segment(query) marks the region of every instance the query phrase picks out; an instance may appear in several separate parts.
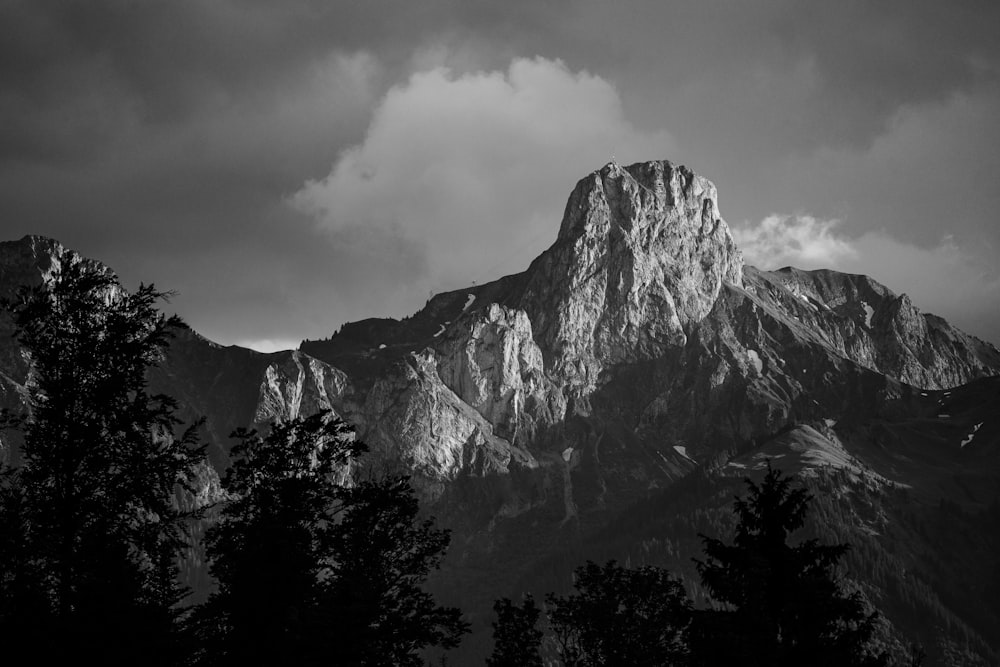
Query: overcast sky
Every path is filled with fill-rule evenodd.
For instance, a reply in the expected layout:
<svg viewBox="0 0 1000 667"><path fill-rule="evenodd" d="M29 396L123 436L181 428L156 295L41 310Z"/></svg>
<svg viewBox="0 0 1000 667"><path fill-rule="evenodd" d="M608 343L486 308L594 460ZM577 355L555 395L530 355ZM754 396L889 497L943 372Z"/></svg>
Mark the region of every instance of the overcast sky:
<svg viewBox="0 0 1000 667"><path fill-rule="evenodd" d="M130 286L142 281L178 292L170 305L197 330L216 341L272 349L331 334L344 322L372 316L404 316L420 308L431 292L455 289L522 270L555 239L566 198L576 181L616 156L620 163L663 158L687 165L717 183L721 209L751 262L766 269L787 265L867 273L972 333L1000 344L1000 2L986 1L815 2L538 0L333 1L187 0L0 1L0 230L5 240L40 233L112 266Z"/></svg>

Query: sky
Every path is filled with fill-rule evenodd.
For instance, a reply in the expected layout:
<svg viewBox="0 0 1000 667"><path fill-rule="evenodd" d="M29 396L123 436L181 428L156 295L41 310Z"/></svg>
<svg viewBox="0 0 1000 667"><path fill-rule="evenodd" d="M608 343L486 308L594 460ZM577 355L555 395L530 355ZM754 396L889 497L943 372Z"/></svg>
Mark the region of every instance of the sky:
<svg viewBox="0 0 1000 667"><path fill-rule="evenodd" d="M750 263L767 269L790 265L866 273L971 333L1000 345L1000 4L992 0L776 1L407 0L0 0L0 240L40 233L113 267L129 287L144 282L175 293L167 307L211 340L269 350L296 346L301 339L327 337L348 320L412 314L433 294L521 271L555 240L565 202L576 181L616 157L620 164L664 158L688 166L717 184L721 210Z"/></svg>

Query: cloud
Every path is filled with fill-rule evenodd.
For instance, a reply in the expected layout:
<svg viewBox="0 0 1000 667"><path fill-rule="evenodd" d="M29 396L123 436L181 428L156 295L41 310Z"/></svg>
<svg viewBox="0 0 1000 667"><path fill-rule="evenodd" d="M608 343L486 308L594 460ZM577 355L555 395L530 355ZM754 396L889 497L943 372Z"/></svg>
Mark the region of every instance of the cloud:
<svg viewBox="0 0 1000 667"><path fill-rule="evenodd" d="M957 94L941 102L901 107L884 131L865 151L845 147L824 149L806 157L794 158L774 166L772 193L791 203L793 210L799 206L815 213L843 219L846 227L859 234L862 227L886 226L894 236L930 246L946 234L953 234L968 246L1000 241L995 213L1000 207L1000 191L996 187L1000 174L1000 155L994 148L1000 140L1000 131L995 121L1000 109L1000 86L980 90L976 95Z"/></svg>
<svg viewBox="0 0 1000 667"><path fill-rule="evenodd" d="M733 227L733 234L747 261L752 264L777 268L782 266L791 265L806 269L823 268L837 265L841 260L857 257L857 252L852 243L834 234L834 230L839 224L839 220L820 220L810 216L790 216L770 215L755 226Z"/></svg>
<svg viewBox="0 0 1000 667"><path fill-rule="evenodd" d="M922 310L940 315L969 332L997 343L1000 339L1000 273L995 265L982 262L973 251L959 245L952 236L946 236L934 245L923 247L900 240L883 231L869 231L857 237L850 237L838 233L838 220L822 220L806 215L786 216L770 215L756 225L746 225L734 228L734 235L749 263L768 269L791 265L807 269L830 268L846 272L870 275L897 293L907 293Z"/></svg>
<svg viewBox="0 0 1000 667"><path fill-rule="evenodd" d="M585 71L573 72L560 61L537 58L513 60L506 71L482 71L458 75L443 67L413 74L404 84L391 88L376 110L363 142L342 152L327 177L308 182L289 199L294 208L308 214L323 228L363 243L369 233L391 234L405 240L426 257L426 273L418 278L421 290L456 288L526 268L528 262L554 240L564 203L576 180L607 162L614 154L622 162L667 157L674 143L666 132L641 132L626 120L618 92L606 80Z"/></svg>
<svg viewBox="0 0 1000 667"><path fill-rule="evenodd" d="M337 148L362 136L379 95L382 64L371 53L331 51L309 62L277 84L237 95L223 91L189 111L184 123L144 124L134 120L117 124L118 137L77 158L43 160L0 153L0 213L9 239L33 232L48 235L85 254L109 263L131 284L149 280L178 293L172 304L198 332L226 343L245 338L289 339L298 336L327 336L345 318L367 316L361 294L354 298L343 287L352 281L403 280L410 265L397 256L391 243L382 245L384 255L373 258L344 250L289 211L282 198L300 186L305 177L326 167Z"/></svg>
<svg viewBox="0 0 1000 667"><path fill-rule="evenodd" d="M636 0L627 10L606 1L483 3L427 2L359 3L353 0L162 2L0 0L0 212L7 238L43 232L117 267L123 274L180 291L175 305L197 329L223 340L327 335L346 319L412 312L429 290L456 287L520 269L554 237L565 197L575 180L616 154L621 161L667 157L687 164L717 183L726 218L756 221L773 211L809 211L819 219L841 219L831 234L854 242L875 225L914 248L935 249L945 234L983 267L1000 249L1000 151L1000 41L995 38L1000 2L947 3L905 0L851 4L777 0L678 7L658 0ZM286 204L310 177L318 184L366 186L347 195L339 222L320 209L306 207L314 226ZM551 59L513 62L577 93L560 100L543 89L532 104L538 114L519 128L515 104L541 85L513 75L512 59L534 53ZM364 160L381 167L370 183L351 182L350 166ZM411 156L409 176L387 164L397 154ZM409 110L441 118L408 118Z"/></svg>

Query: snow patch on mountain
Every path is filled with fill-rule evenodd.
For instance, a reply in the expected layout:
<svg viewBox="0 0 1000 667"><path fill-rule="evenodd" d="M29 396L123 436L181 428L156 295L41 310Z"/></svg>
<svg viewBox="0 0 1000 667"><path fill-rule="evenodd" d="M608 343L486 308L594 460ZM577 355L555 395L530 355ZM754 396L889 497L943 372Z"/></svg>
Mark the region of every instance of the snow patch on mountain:
<svg viewBox="0 0 1000 667"><path fill-rule="evenodd" d="M984 422L981 422L974 425L973 429L963 440L960 445L961 449L972 442L976 434L982 426Z"/></svg>
<svg viewBox="0 0 1000 667"><path fill-rule="evenodd" d="M875 311L873 307L866 301L862 301L861 304L864 310L865 318L865 326L871 329L871 324L873 315Z"/></svg>

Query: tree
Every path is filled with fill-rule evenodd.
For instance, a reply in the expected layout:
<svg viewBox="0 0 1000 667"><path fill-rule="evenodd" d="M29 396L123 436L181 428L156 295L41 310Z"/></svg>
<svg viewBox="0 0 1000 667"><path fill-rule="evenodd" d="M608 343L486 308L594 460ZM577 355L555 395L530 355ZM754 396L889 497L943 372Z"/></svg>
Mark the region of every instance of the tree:
<svg viewBox="0 0 1000 667"><path fill-rule="evenodd" d="M615 665L662 666L682 664L687 656L685 634L691 618L691 606L682 585L666 570L657 567L623 568L611 561L602 567L590 561L575 570L575 594L567 596L548 595L549 618L558 643L562 661L567 665Z"/></svg>
<svg viewBox="0 0 1000 667"><path fill-rule="evenodd" d="M886 664L887 656L873 656L869 645L875 633L877 613L868 613L860 593L846 594L836 575L837 564L849 548L847 544L821 545L814 538L790 546L788 537L804 524L811 497L803 488L792 488L792 479L769 467L760 486L747 479L748 497L735 500L734 510L738 521L734 542L730 544L702 535L706 561L695 561L703 584L721 608L698 612L691 637L691 649L698 665L871 665Z"/></svg>
<svg viewBox="0 0 1000 667"><path fill-rule="evenodd" d="M329 633L320 616L322 600L321 579L329 574L329 546L335 526L340 475L348 461L366 449L362 443L354 440L346 424L326 413L273 425L265 438L253 430L240 429L232 435L241 441L232 449L233 464L221 482L232 499L222 509L218 522L207 531L206 544L211 573L218 581L218 589L196 615L203 646L202 662L214 665L241 664L307 664L311 659L334 654L338 648L325 640Z"/></svg>
<svg viewBox="0 0 1000 667"><path fill-rule="evenodd" d="M420 651L428 647L454 648L470 627L461 618L461 610L436 605L432 596L421 587L431 570L439 567L450 540L450 531L436 529L432 520L418 521L419 504L407 476L389 476L381 479L363 481L352 487L342 489L341 499L343 515L331 542L332 570L325 589L335 627L341 632L342 660L347 665L421 665Z"/></svg>
<svg viewBox="0 0 1000 667"><path fill-rule="evenodd" d="M39 620L49 621L48 604L43 586L43 577L33 562L27 539L30 531L26 521L25 495L18 470L6 468L0 471L0 629L6 636L17 637L28 643L40 638Z"/></svg>
<svg viewBox="0 0 1000 667"><path fill-rule="evenodd" d="M9 424L23 430L22 465L5 475L0 519L17 537L17 547L5 539L0 557L13 568L4 574L5 607L15 611L3 614L0 622L8 629L42 628L50 639L31 647L34 661L84 656L109 663L177 661L181 651L177 604L185 593L177 580L179 554L184 545L186 515L177 509L174 496L177 485L185 485L194 466L202 457L193 425L175 438L175 402L169 397L149 393L145 371L160 361L174 329L183 326L179 318L160 315L154 305L166 295L145 284L132 294L121 288L111 272L88 263L68 260L41 286L20 291L16 300L4 304L13 317L17 338L30 356L29 415L8 417Z"/></svg>
<svg viewBox="0 0 1000 667"><path fill-rule="evenodd" d="M536 627L541 611L536 605L532 596L528 594L521 605L515 605L508 597L496 601L493 608L498 618L493 622L494 650L487 662L487 667L542 667L543 663L540 652L543 633Z"/></svg>
<svg viewBox="0 0 1000 667"><path fill-rule="evenodd" d="M341 420L324 413L272 425L266 437L245 429L235 434L242 441L233 449L234 463L222 483L232 498L207 536L208 555L220 588L197 613L199 631L206 647L201 659L205 664L325 664L380 665L420 664L415 652L430 645L454 646L465 628L458 610L437 607L420 586L430 569L437 566L449 540L446 532L435 530L430 521L416 524L417 500L403 477L346 485L346 464L367 449Z"/></svg>

